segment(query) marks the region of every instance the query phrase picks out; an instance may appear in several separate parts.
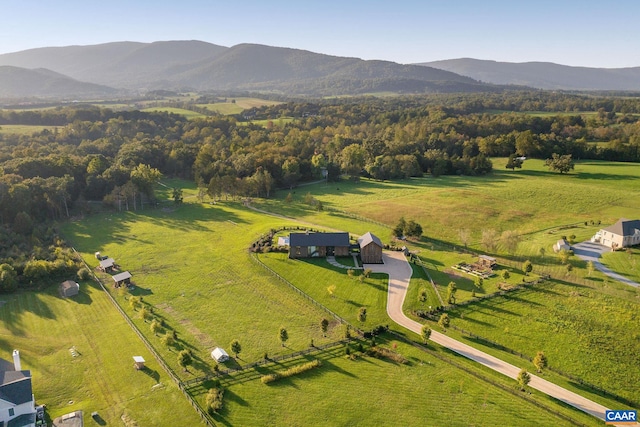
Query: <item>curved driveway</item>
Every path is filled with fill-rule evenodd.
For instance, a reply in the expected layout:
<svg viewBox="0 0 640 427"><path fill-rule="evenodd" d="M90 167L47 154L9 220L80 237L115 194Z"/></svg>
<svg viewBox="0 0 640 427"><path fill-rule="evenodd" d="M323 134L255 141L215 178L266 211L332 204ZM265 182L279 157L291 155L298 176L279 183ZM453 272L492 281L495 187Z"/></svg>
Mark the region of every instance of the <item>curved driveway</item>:
<svg viewBox="0 0 640 427"><path fill-rule="evenodd" d="M410 319L403 313L402 308L412 273L412 269L402 252L383 252L384 264L365 264L364 267L376 272L389 274L389 281L387 305L387 313L394 322L418 334L421 332L422 324ZM431 340L455 352L514 379L515 379L521 369L497 358L436 331L432 331ZM529 386L568 404L587 413L603 420L607 408L599 404L532 374Z"/></svg>
<svg viewBox="0 0 640 427"><path fill-rule="evenodd" d="M572 246L572 249L577 256L583 260L593 262L594 267L609 277L622 283L636 287L640 287L640 283L635 282L619 274L614 272L602 264L599 260L600 257L603 253L612 251L610 250L612 249L594 242L586 241Z"/></svg>

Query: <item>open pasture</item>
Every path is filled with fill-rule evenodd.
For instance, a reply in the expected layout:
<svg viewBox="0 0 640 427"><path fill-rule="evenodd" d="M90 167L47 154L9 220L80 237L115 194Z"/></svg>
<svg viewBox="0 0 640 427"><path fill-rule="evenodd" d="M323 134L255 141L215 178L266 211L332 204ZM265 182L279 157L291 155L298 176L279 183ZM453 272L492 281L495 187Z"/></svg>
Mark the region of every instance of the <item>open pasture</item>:
<svg viewBox="0 0 640 427"><path fill-rule="evenodd" d="M208 104L198 104L198 106L206 108L224 115L229 115L238 114L247 109L264 106L268 106L280 104L281 102L249 97L238 97L236 98L231 98L227 99L227 102Z"/></svg>
<svg viewBox="0 0 640 427"><path fill-rule="evenodd" d="M224 378L221 385L225 388L224 407L214 420L222 425L236 425L251 426L274 425L306 426L379 425L401 426L412 425L445 425L449 426L484 425L561 426L569 423L499 388L487 387L487 383L406 344L378 337L378 344L394 349L409 360L408 364L399 364L389 360L363 356L351 361L345 355L345 348L338 347L309 358L321 360L322 366L312 371L267 385L261 383L260 376L306 361L304 358L262 367L248 372L241 372ZM569 410L585 425L597 425L597 420ZM206 387L191 390L203 403L206 393ZM351 352L356 353L357 345L351 344Z"/></svg>
<svg viewBox="0 0 640 427"><path fill-rule="evenodd" d="M234 203L210 205L193 203L171 208L95 216L78 223L66 224L64 234L93 266L98 265L92 253L99 251L112 257L126 270L131 271L136 288L131 294L142 297L156 316L164 320L167 326L161 333L177 330L180 348L191 348L197 361L187 374L178 366L174 349L166 349L149 330L149 324L139 318L139 313L130 308L126 299L128 295L115 291L106 276L107 283L120 303L151 341L156 343L165 360L184 378L211 372L214 364L209 354L216 345L229 350L229 343L236 338L242 345L239 363L244 364L260 358L266 353L276 355L307 348L312 338L317 345L337 338L343 333L332 324L326 338L321 332L320 321L326 314L268 275L247 253L251 242L269 229L293 222L254 213ZM286 347L281 346L278 337L280 327L286 327L290 336ZM232 360L226 366L235 366Z"/></svg>
<svg viewBox="0 0 640 427"><path fill-rule="evenodd" d="M185 109L172 107L148 107L140 111L147 112L164 112L176 114L181 115L188 119L193 119L207 117L200 113Z"/></svg>
<svg viewBox="0 0 640 427"><path fill-rule="evenodd" d="M53 132L57 129L63 126L52 126L30 125L0 125L0 134L7 134L28 135L32 135L35 133L39 133L46 130Z"/></svg>
<svg viewBox="0 0 640 427"><path fill-rule="evenodd" d="M7 301L0 309L0 357L10 361L12 349L20 349L23 369L31 370L33 377L33 391L38 404L46 404L51 419L76 410L83 410L87 422L92 411L97 411L107 425L121 425L123 416L141 425L158 425L159 419L169 425L198 425L199 419L183 395L109 301L107 295L92 282L82 282L79 295L66 299L59 298L55 284L40 292L22 292L2 297ZM133 356L144 356L147 369L138 371L133 368ZM72 348L78 356L73 357Z"/></svg>

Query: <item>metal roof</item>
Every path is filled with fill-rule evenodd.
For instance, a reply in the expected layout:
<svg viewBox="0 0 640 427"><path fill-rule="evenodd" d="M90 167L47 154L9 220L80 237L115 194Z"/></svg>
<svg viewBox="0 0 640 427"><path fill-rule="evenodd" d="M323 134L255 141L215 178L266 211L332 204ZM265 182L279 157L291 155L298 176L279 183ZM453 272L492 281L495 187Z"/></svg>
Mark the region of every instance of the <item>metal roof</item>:
<svg viewBox="0 0 640 427"><path fill-rule="evenodd" d="M109 258L104 260L99 261L100 267L103 268L108 268L112 267L115 263L114 259L113 258Z"/></svg>
<svg viewBox="0 0 640 427"><path fill-rule="evenodd" d="M129 279L133 276L127 271L120 273L112 276L113 280L116 282L120 282L127 279Z"/></svg>
<svg viewBox="0 0 640 427"><path fill-rule="evenodd" d="M340 232L336 233L290 233L290 246L293 247L299 246L303 247L310 246L320 246L325 247L329 246L344 247L348 247L350 244L348 232Z"/></svg>
<svg viewBox="0 0 640 427"><path fill-rule="evenodd" d="M358 239L358 242L361 248L365 247L366 246L371 243L374 243L380 247L384 247L381 241L378 237L374 235L370 232L368 232L362 236Z"/></svg>

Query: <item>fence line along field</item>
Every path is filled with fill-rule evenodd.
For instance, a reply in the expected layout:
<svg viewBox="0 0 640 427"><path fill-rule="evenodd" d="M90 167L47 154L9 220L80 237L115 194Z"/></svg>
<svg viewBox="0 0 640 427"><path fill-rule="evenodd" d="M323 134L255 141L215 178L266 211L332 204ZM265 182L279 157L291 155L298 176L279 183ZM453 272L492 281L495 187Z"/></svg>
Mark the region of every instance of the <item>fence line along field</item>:
<svg viewBox="0 0 640 427"><path fill-rule="evenodd" d="M57 286L52 286L45 291L19 293L8 296L0 312L0 357L10 360L13 349L20 349L23 369L31 369L34 396L38 404L46 404L48 414L52 419L77 410L83 410L86 418L95 410L108 425L120 425L125 418L140 425L158 425L159 419L170 425L198 425L200 420L176 385L162 369L140 340L125 322L104 293L93 282L81 282L79 295L62 300L57 293ZM133 368L133 356L142 356L147 362L145 371Z"/></svg>
<svg viewBox="0 0 640 427"><path fill-rule="evenodd" d="M312 339L317 345L342 338L344 331L326 312L312 304L272 277L250 259L247 249L252 241L271 228L295 223L253 212L238 204L232 202L213 205L192 203L173 208L98 215L64 225L64 233L90 263L96 264L93 254L96 250L115 258L122 268L132 271L135 289L129 293L121 293L106 282L115 297L176 373L184 379L213 373L214 364L209 354L213 346L221 346L229 351L229 343L235 338L243 345L239 357L222 365L230 367L260 359L266 354L274 356L308 348ZM312 424L316 413L302 409L321 403L317 410L341 409L345 420L361 420L365 423L390 417L415 417L425 412L414 400L424 391L436 396L445 384L451 397L469 410L481 404L488 424L497 408L512 408L510 417L515 421L517 410L523 404L517 396L491 389L451 367L438 365L436 377L430 375L431 363L422 365L423 354L411 352L414 358L407 368L395 368L385 361L335 359L333 353L312 356L323 358L323 367L308 373L267 387L258 380L233 382L233 375L226 390L224 407L217 420L234 425L263 425L266 418L277 420L276 424ZM370 283L361 283L355 278L348 278L345 271L343 287L352 285L372 287L371 299L361 298L358 292L346 296L356 305L340 315L356 317L356 307L369 306L372 323L381 321L385 286L376 278ZM143 302L165 325L157 337L150 329L150 322L140 318L141 309L131 309L126 298L141 296ZM386 383L376 394L380 400L389 393L400 405L397 409L382 405L374 408L366 404L371 386ZM177 363L177 353L180 348L188 348L194 353L194 362L186 373ZM178 345L169 349L159 340L162 335L173 330L177 331ZM532 406L527 412L533 426L535 420L550 417L544 410ZM284 348L278 337L279 327L287 327L289 338ZM295 404L287 399L293 385L310 393L297 393ZM363 226L360 222L341 218L344 228ZM320 325L324 317L331 321L325 338ZM205 386L190 391L204 402ZM428 376L433 380L429 384L417 386L415 380L426 381ZM306 286L310 277L293 277ZM290 273L300 274L296 266L284 268ZM549 424L562 424L562 420L551 416ZM342 386L343 380L349 380L348 388ZM311 264L303 272L310 274ZM274 398L265 399L265 393Z"/></svg>

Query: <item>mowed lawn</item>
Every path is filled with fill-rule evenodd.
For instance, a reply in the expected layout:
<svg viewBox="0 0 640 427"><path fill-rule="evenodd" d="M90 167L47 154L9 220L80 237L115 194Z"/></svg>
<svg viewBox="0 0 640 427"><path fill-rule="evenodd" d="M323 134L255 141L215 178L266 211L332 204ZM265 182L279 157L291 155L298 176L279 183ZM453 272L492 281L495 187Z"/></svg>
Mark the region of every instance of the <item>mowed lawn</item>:
<svg viewBox="0 0 640 427"><path fill-rule="evenodd" d="M601 293L587 287L559 281L551 281L537 287L512 292L504 296L468 305L449 312L452 324L532 357L540 350L545 352L551 366L626 398L637 400L640 395L640 373L637 356L640 352L640 335L638 331L640 307L640 300L637 296L625 298Z"/></svg>
<svg viewBox="0 0 640 427"><path fill-rule="evenodd" d="M33 377L33 391L38 404L46 404L48 414L53 418L78 410L84 410L85 422L90 422L90 413L96 410L108 425L122 425L123 417L141 426L160 425L200 425L199 418L182 393L159 365L108 299L107 295L93 283L83 281L80 294L74 298L62 299L57 294L57 286L53 285L43 292L22 292L2 297L6 302L0 309L0 357L10 361L13 348L20 351L23 369L31 370ZM147 370L136 371L133 366L133 356L143 356L147 362ZM71 356L70 348L76 348L78 357Z"/></svg>
<svg viewBox="0 0 640 427"><path fill-rule="evenodd" d="M370 426L374 425L395 426L484 426L507 425L530 426L562 426L571 424L530 403L487 383L432 356L400 342L378 338L378 344L400 353L410 361L406 365L362 355L355 360L348 360L343 347L338 347L319 354L232 375L223 379L221 384L225 388L224 407L214 419L221 425L262 426ZM306 373L266 385L260 382L260 376L313 359L321 360L322 366ZM595 418L576 413L578 421L587 425L599 425ZM191 390L203 402L206 392L206 386ZM357 345L351 344L351 351L356 354Z"/></svg>
<svg viewBox="0 0 640 427"><path fill-rule="evenodd" d="M319 323L327 314L275 279L249 255L248 249L252 241L271 228L294 223L254 213L235 203L210 205L193 203L174 208L97 215L78 222L66 224L63 229L64 236L81 252L90 265L97 266L97 261L93 255L97 251L114 258L121 268L131 272L136 288L132 293L142 298L156 316L166 322L165 331L177 330L180 348L191 348L197 361L187 374L178 366L175 349L166 349L151 332L148 323L141 320L138 312L129 307L128 296L114 290L106 277L107 285L124 308L157 347L169 364L184 378L210 373L214 364L209 352L218 345L230 352L229 343L236 338L243 345L238 363L243 364L262 358L265 353L273 356L308 348L312 338L317 345L339 338L343 331L333 330L324 338ZM278 334L280 327L288 329L289 337L286 348L280 345ZM235 366L236 361L230 361L226 366Z"/></svg>

